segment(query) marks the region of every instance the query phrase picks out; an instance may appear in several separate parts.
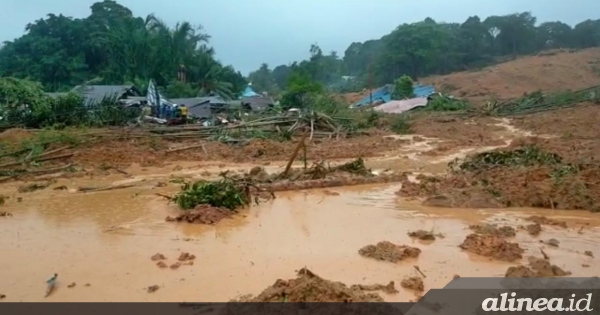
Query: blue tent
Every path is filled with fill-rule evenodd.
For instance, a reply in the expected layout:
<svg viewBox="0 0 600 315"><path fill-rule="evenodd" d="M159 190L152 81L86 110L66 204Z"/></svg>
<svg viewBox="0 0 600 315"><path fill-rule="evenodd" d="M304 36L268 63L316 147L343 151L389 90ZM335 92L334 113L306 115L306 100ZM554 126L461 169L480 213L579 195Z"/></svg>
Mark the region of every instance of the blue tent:
<svg viewBox="0 0 600 315"><path fill-rule="evenodd" d="M250 85L248 85L245 89L242 94L242 97L250 97L259 96L259 94L258 94L252 89Z"/></svg>

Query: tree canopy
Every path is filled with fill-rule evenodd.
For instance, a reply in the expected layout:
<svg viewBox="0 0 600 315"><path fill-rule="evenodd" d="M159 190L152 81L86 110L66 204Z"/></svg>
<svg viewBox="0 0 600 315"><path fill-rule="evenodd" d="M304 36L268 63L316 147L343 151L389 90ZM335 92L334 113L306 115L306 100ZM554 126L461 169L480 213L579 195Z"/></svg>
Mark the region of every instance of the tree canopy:
<svg viewBox="0 0 600 315"><path fill-rule="evenodd" d="M276 91L286 88L287 78L293 69L301 69L314 80L327 87L340 91L361 89L368 86L370 82L375 86L391 83L405 74L416 80L421 77L434 74L443 74L486 66L507 58L536 53L546 49L565 48L578 49L600 46L600 20L586 20L572 27L562 22L557 21L538 24L536 19L529 11L503 16L490 16L483 20L476 16L469 17L462 23L440 23L428 18L420 22L400 25L390 33L379 39L351 43L344 53L343 58L339 58L336 51L324 56L319 46L315 44L310 47L310 59L288 65L279 65L272 70L265 64L251 75L261 79L256 82L269 82L262 89L269 91ZM341 80L342 76L355 78L348 81Z"/></svg>
<svg viewBox="0 0 600 315"><path fill-rule="evenodd" d="M132 11L112 0L103 0L92 5L90 15L82 20L61 15L50 14L27 25L23 36L12 41L5 42L0 51L0 76L6 77L27 78L41 83L45 91L67 91L75 86L91 80L104 84L117 84L145 82L152 78L172 97L194 96L210 94L217 94L226 97L232 97L243 89L246 83L244 77L231 66L226 66L215 59L215 51L209 45L210 37L200 25L193 25L188 22L180 22L171 28L153 14L144 18L134 16Z"/></svg>

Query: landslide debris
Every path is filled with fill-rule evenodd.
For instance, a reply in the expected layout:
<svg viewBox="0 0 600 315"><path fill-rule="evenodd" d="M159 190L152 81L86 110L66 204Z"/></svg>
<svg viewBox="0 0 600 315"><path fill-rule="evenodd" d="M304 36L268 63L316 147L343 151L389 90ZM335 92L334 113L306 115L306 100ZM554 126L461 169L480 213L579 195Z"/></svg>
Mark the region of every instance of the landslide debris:
<svg viewBox="0 0 600 315"><path fill-rule="evenodd" d="M407 197L424 197L423 205L441 207L487 208L516 207L531 207L561 209L583 209L593 211L600 210L600 163L580 163L576 161L567 161L557 154L546 150L534 140L516 141L507 148L472 155L467 157L464 161L458 160L449 163L449 174L445 176L422 176L419 183L404 180L397 194ZM543 225L549 223L535 222Z"/></svg>
<svg viewBox="0 0 600 315"><path fill-rule="evenodd" d="M409 237L416 238L420 240L435 240L436 238L432 231L418 230L417 231L409 232L408 235Z"/></svg>
<svg viewBox="0 0 600 315"><path fill-rule="evenodd" d="M212 225L217 223L224 219L232 216L232 212L228 209L219 207L215 207L208 205L204 204L200 204L193 210L186 211L174 217L168 216L165 220L168 222L184 222L191 223Z"/></svg>
<svg viewBox="0 0 600 315"><path fill-rule="evenodd" d="M513 227L507 226L498 227L497 225L489 224L485 224L483 225L470 225L469 228L478 234L482 234L493 235L503 237L512 237L516 236L516 231Z"/></svg>
<svg viewBox="0 0 600 315"><path fill-rule="evenodd" d="M359 285L361 284L351 286L350 289L354 290L369 291L381 291L388 294L394 294L400 292L395 288L395 284L394 281L390 281L387 285L378 284L370 285Z"/></svg>
<svg viewBox="0 0 600 315"><path fill-rule="evenodd" d="M482 256L488 257L499 260L511 262L522 258L524 250L516 243L507 242L505 239L498 235L484 234L471 234L466 237L463 243L459 246L460 248Z"/></svg>
<svg viewBox="0 0 600 315"><path fill-rule="evenodd" d="M506 272L505 277L523 277L527 278L532 277L557 277L566 276L571 274L571 272L565 271L559 267L555 265L553 265L547 260L534 257L529 257L529 267L524 265L516 266L510 266Z"/></svg>
<svg viewBox="0 0 600 315"><path fill-rule="evenodd" d="M537 236L541 233L542 229L541 225L537 223L533 223L535 224L530 224L524 227L523 228L532 236Z"/></svg>
<svg viewBox="0 0 600 315"><path fill-rule="evenodd" d="M416 276L414 277L409 277L402 280L401 285L404 288L412 290L419 292L423 292L424 290L424 283L421 277Z"/></svg>
<svg viewBox="0 0 600 315"><path fill-rule="evenodd" d="M162 195L178 205L184 212L176 216L170 216L165 219L171 221L207 224L216 224L221 220L234 214L238 209L261 201L275 198L273 191L294 190L313 188L318 188L397 181L406 178L406 174L391 174L375 175L365 166L364 160L360 158L332 168L322 160L305 169L290 169L277 174L270 175L261 167L254 167L248 173L240 174L234 174L229 171L221 172L221 179L214 181L183 182L180 192L173 197Z"/></svg>
<svg viewBox="0 0 600 315"><path fill-rule="evenodd" d="M357 286L353 286L349 287L340 282L335 282L323 279L306 268L302 268L297 274L295 279L286 280L278 279L275 283L264 290L258 296L244 298L236 302L384 302L383 298L379 295L374 293L365 293L364 290Z"/></svg>
<svg viewBox="0 0 600 315"><path fill-rule="evenodd" d="M373 245L368 245L364 247L359 250L359 254L364 257L371 258L378 260L391 262L396 263L407 258L415 258L419 256L422 251L418 248L412 247L404 245L397 245L392 243L388 241L383 241Z"/></svg>
<svg viewBox="0 0 600 315"><path fill-rule="evenodd" d="M531 216L525 219L525 220L533 222L536 224L543 225L556 226L564 228L568 228L566 222L562 221L560 221L548 218L544 216Z"/></svg>
<svg viewBox="0 0 600 315"><path fill-rule="evenodd" d="M153 261L157 261L164 260L167 258L165 256L159 253L156 254L152 256L151 255L151 260Z"/></svg>

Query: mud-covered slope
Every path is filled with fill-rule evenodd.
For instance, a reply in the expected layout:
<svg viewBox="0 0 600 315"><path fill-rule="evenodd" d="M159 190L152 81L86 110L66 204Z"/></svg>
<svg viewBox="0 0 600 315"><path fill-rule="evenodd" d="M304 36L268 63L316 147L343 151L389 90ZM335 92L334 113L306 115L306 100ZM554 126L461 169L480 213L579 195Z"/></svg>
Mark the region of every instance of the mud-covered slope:
<svg viewBox="0 0 600 315"><path fill-rule="evenodd" d="M433 84L437 90L447 92L459 97L467 98L476 104L481 104L492 96L501 99L513 98L537 90L549 91L568 90L575 90L600 84L600 47L581 50L560 50L546 51L534 56L521 57L517 59L487 67L477 71L466 71L440 76L433 76L419 80L424 84Z"/></svg>

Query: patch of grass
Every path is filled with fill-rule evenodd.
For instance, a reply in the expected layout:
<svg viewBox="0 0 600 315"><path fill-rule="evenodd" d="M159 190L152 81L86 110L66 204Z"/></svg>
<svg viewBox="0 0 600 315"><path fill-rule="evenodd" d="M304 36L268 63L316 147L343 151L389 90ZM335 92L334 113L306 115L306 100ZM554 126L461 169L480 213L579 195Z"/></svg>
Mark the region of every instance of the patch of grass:
<svg viewBox="0 0 600 315"><path fill-rule="evenodd" d="M390 130L397 134L409 134L411 125L409 121L406 116L400 115L399 115L393 119L390 125Z"/></svg>
<svg viewBox="0 0 600 315"><path fill-rule="evenodd" d="M430 111L459 111L468 109L469 105L464 101L450 98L441 96L439 97L435 97L428 102L424 109Z"/></svg>

